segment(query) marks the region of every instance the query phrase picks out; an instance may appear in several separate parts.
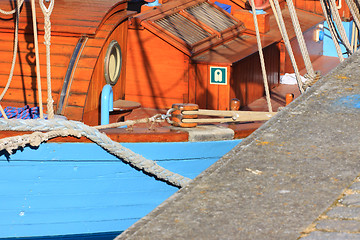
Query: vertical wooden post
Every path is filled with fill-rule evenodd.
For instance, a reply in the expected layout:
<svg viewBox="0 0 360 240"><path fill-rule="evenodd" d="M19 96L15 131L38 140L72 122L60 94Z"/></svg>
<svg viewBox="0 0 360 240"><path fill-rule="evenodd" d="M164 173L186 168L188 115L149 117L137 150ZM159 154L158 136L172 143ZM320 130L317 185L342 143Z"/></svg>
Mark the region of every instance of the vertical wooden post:
<svg viewBox="0 0 360 240"><path fill-rule="evenodd" d="M36 13L35 4L35 0L31 0L31 1L32 14L33 24L34 43L36 62L36 66L37 82L39 102L40 119L41 118L43 118L43 113L42 98L41 79L40 71L39 54L38 43L37 28Z"/></svg>

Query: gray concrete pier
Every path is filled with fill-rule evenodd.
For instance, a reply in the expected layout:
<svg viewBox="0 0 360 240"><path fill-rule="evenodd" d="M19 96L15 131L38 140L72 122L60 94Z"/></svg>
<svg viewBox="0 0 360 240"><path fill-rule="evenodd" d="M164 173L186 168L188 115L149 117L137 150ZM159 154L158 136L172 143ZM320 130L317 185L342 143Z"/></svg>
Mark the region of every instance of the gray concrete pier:
<svg viewBox="0 0 360 240"><path fill-rule="evenodd" d="M266 239L300 239L305 240L360 239L360 64L360 55L357 53L340 65L241 143L198 177L187 187L179 191L161 205L122 234L116 239L249 239L253 240Z"/></svg>

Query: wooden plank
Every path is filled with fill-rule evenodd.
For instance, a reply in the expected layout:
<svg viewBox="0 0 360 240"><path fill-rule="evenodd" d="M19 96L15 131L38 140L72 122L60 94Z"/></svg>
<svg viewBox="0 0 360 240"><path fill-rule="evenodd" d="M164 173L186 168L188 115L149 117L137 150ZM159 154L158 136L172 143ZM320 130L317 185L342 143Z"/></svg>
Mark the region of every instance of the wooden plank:
<svg viewBox="0 0 360 240"><path fill-rule="evenodd" d="M240 9L236 10L232 10L234 16L244 23L245 27L248 29L256 31L255 30L254 21L252 15L249 11ZM260 33L265 33L269 31L270 29L270 24L269 20L270 14L268 13L264 13L266 14L261 14L257 15L257 18L259 30Z"/></svg>
<svg viewBox="0 0 360 240"><path fill-rule="evenodd" d="M230 83L230 79L232 71L230 66L228 66L227 69L228 76L227 77L227 85L220 85L218 86L219 90L218 99L218 108L216 109L223 110L229 110L230 106L230 87L231 89Z"/></svg>
<svg viewBox="0 0 360 240"><path fill-rule="evenodd" d="M197 65L195 64L188 64L189 71L188 76L189 76L188 89L188 96L187 103L195 103L196 99L196 73Z"/></svg>
<svg viewBox="0 0 360 240"><path fill-rule="evenodd" d="M58 55L53 54L51 57L51 64L54 65L60 66L67 67L68 64L70 60L71 55L62 55L58 54ZM5 59L8 60L4 62L11 62L11 61L13 54L10 52L6 52L0 51L0 55ZM24 54L20 54L20 57L18 57L18 61L23 63L27 63L28 59L32 57L31 54L28 56ZM40 60L39 58L40 63L46 63L46 55L44 54L39 54Z"/></svg>
<svg viewBox="0 0 360 240"><path fill-rule="evenodd" d="M14 75L11 82L10 86L13 88L18 89L29 89L27 90L35 89L36 83L36 77L34 76L30 77L30 76L25 77L21 75ZM52 89L55 91L59 91L61 88L63 83L63 79L61 78L52 78ZM8 79L8 75L4 75L0 74L0 80L1 78L0 84L0 88L4 88L6 84ZM46 79L46 74L41 78L42 80L41 85L43 90L47 88Z"/></svg>
<svg viewBox="0 0 360 240"><path fill-rule="evenodd" d="M93 73L93 68L91 68L77 67L75 72L74 75L74 81L80 81L89 82Z"/></svg>
<svg viewBox="0 0 360 240"><path fill-rule="evenodd" d="M32 77L36 76L35 68L35 64L16 64L14 70L14 75L17 76L23 76L25 80L27 77ZM4 63L0 61L1 66L0 71L1 78L0 76L1 81L6 81L10 72L11 67L11 63L8 62ZM52 78L59 79L63 79L64 75L65 77L66 70L67 69L62 66L52 66ZM46 65L44 64L40 64L41 72L41 77L47 78L46 77Z"/></svg>
<svg viewBox="0 0 360 240"><path fill-rule="evenodd" d="M260 61L259 56L256 52L250 56L238 62L233 65L233 71L231 81L232 95L231 97L235 97L240 99L241 106L245 106L259 98L264 95L264 88L263 79L261 71ZM278 83L279 76L280 56L279 50L276 44L274 44L264 49L265 67L266 65L268 81L271 86Z"/></svg>
<svg viewBox="0 0 360 240"><path fill-rule="evenodd" d="M87 89L88 93L84 107L84 112L88 113L93 112L96 114L92 116L94 119L98 119L98 110L100 106L100 96L103 86L106 84L104 74L104 60L107 49L112 40L116 40L119 44L122 51L122 68L120 74L119 80L113 87L113 94L114 100L120 99L124 99L125 87L125 81L127 54L126 55L127 49L126 45L127 43L127 28L128 24L127 21L123 21L120 25L117 26L114 30L110 32L106 39L101 39L103 40L102 49L97 49L99 53L97 60L95 63L93 73L91 80ZM84 117L84 121L91 118L85 115ZM100 31L103 29L100 29L99 34L107 31ZM102 26L105 28L106 26ZM82 59L79 60L82 61Z"/></svg>
<svg viewBox="0 0 360 240"><path fill-rule="evenodd" d="M51 53L54 54L69 54L71 55L75 47L77 42L77 38L72 38L72 44L65 45L60 42L56 42L53 38L51 44ZM14 43L12 37L7 34L0 34L0 36L4 38L0 40L0 51L7 52L13 52ZM33 52L33 43L32 39L27 39L27 41L26 42L24 38L23 41L19 41L18 44L18 51L22 53L26 53ZM40 37L39 42L40 42L39 47L39 54L45 54L46 52L46 48L44 44L42 44L43 41Z"/></svg>
<svg viewBox="0 0 360 240"><path fill-rule="evenodd" d="M305 10L311 12L315 13L315 1L311 0L311 1L308 0L303 2L305 2Z"/></svg>
<svg viewBox="0 0 360 240"><path fill-rule="evenodd" d="M126 5L125 1L108 0L104 1L72 1L70 2L61 0L56 2L51 17L53 33L60 32L64 32L82 34L95 34L97 29L106 15L113 6L117 6L112 11L118 11L125 10ZM26 27L31 18L30 4L28 0L26 0L20 14L20 23L19 25L20 29L26 29ZM38 18L38 28L43 30L43 23L42 12L39 5L36 5L36 10ZM12 21L0 21L0 28L6 29L13 29L14 25ZM0 9L12 9L11 3L4 1L0 1Z"/></svg>
<svg viewBox="0 0 360 240"><path fill-rule="evenodd" d="M81 121L83 116L83 107L69 106L67 106L65 110L65 114L63 115L68 116L72 117L70 119L72 120Z"/></svg>
<svg viewBox="0 0 360 240"><path fill-rule="evenodd" d="M164 109L170 109L174 103L182 103L183 101L183 96L179 97L180 98L172 97L174 98L167 97L169 98L155 97L151 96L151 97L146 96L132 95L128 94L130 95L126 95L126 99L132 101L141 102L142 106L146 106L147 108Z"/></svg>
<svg viewBox="0 0 360 240"><path fill-rule="evenodd" d="M67 106L74 106L83 107L85 105L86 95L87 92L83 93L76 93L72 92L69 97L68 99Z"/></svg>
<svg viewBox="0 0 360 240"><path fill-rule="evenodd" d="M207 91L208 83L207 79L209 79L209 75L208 66L204 64L197 64L196 69L195 75L196 87L196 96L195 103L198 104L200 108L207 108L208 96Z"/></svg>
<svg viewBox="0 0 360 240"><path fill-rule="evenodd" d="M38 103L37 96L37 91L33 89L25 89L25 92L23 89L19 89L9 88L9 89L5 95L2 102L7 102L7 101L23 103L23 105L29 104L33 104ZM42 93L42 97L44 102L46 103L47 95L47 91L43 89ZM53 95L54 100L56 100L58 96L58 92L52 92L52 97Z"/></svg>
<svg viewBox="0 0 360 240"><path fill-rule="evenodd" d="M74 77L73 84L71 86L71 92L75 94L87 93L87 92L89 85L90 80L83 80L75 78ZM88 73L91 73L93 71L88 71Z"/></svg>

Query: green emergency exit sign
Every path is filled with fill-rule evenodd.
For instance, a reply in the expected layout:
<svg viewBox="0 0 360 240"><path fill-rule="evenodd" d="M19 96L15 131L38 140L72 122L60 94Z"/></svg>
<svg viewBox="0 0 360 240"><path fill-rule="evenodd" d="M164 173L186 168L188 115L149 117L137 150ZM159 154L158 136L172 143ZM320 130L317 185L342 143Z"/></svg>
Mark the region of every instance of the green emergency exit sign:
<svg viewBox="0 0 360 240"><path fill-rule="evenodd" d="M210 84L223 85L227 85L227 68L225 67L210 67Z"/></svg>

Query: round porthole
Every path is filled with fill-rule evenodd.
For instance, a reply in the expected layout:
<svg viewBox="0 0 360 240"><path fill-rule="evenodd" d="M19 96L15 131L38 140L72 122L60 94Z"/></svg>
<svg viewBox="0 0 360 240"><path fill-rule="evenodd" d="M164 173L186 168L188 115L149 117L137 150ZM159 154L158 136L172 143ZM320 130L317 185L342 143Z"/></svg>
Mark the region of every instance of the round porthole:
<svg viewBox="0 0 360 240"><path fill-rule="evenodd" d="M113 40L109 45L106 54L105 59L104 70L106 83L110 84L111 86L115 85L118 80L119 79L122 65L122 55L120 46L116 40Z"/></svg>

